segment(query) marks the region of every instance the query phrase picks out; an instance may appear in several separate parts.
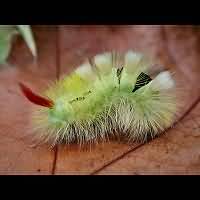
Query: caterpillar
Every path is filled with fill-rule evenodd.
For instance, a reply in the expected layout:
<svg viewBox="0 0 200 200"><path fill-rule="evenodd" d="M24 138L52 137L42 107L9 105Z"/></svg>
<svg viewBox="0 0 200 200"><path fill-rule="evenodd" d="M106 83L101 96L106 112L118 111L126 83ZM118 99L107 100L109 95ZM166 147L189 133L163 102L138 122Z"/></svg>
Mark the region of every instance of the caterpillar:
<svg viewBox="0 0 200 200"><path fill-rule="evenodd" d="M175 92L175 81L169 71L162 71L156 74L152 73L153 69L153 65L150 59L141 53L130 50L124 53L110 52L102 53L88 59L68 75L56 81L44 92L44 96L37 95L30 89L22 83L19 83L22 91L26 98L33 103L38 105L38 109L33 112L32 121L33 126L37 129L36 137L42 142L51 144L53 146L60 143L68 144L73 143L83 144L94 143L101 141L105 141L111 138L119 137L128 142L145 142L150 138L152 139L162 133L173 124L177 110L177 104Z"/></svg>

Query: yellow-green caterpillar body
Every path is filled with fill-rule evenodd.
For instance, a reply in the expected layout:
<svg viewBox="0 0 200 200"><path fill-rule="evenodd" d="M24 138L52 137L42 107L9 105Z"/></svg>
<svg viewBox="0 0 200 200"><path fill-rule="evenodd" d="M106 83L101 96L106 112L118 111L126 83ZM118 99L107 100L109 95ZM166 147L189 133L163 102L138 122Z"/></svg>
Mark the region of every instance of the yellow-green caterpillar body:
<svg viewBox="0 0 200 200"><path fill-rule="evenodd" d="M163 71L159 73L153 78L151 74L152 63L142 54L133 51L129 51L124 54L120 54L113 52L108 52L97 55L74 70L72 73L57 81L44 93L48 98L40 102L39 96L31 97L31 91L27 92L28 89L23 85L21 86L26 97L34 103L41 105L33 114L33 124L37 129L37 135L40 140L54 145L60 143L70 144L75 142L81 144L94 143L98 141L104 141L111 137L119 136L130 142L134 141L145 142L149 137L153 138L161 133L173 124L177 110L176 96L174 91L175 83L169 71Z"/></svg>

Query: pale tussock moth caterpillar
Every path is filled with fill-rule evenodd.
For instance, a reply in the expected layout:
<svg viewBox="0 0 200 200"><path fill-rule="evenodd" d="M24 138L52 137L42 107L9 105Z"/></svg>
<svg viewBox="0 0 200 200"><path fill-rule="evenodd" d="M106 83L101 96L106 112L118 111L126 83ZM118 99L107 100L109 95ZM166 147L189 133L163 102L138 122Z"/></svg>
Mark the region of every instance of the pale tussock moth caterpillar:
<svg viewBox="0 0 200 200"><path fill-rule="evenodd" d="M169 71L163 71L159 73L153 78L151 75L152 62L148 58L141 54L133 51L129 51L124 54L120 54L113 52L109 52L97 55L80 66L71 73L53 84L44 94L47 98L36 95L22 84L20 85L25 96L32 102L40 106L33 114L33 124L37 131L37 138L41 141L49 143L53 146L62 142L69 144L75 142L82 144L103 141L112 136L118 136L122 137L128 141L134 141L145 142L149 137L153 138L161 133L173 124L177 110L176 96L174 90L175 86L175 82Z"/></svg>

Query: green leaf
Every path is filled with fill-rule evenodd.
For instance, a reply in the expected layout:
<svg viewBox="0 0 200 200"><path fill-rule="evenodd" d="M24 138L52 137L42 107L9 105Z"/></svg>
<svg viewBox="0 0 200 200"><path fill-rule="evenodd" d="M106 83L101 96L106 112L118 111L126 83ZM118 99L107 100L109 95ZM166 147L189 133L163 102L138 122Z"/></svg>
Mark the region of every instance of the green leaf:
<svg viewBox="0 0 200 200"><path fill-rule="evenodd" d="M13 35L17 34L17 32L14 27L15 26L9 25L0 25L0 64L4 64L9 55L11 47L11 40Z"/></svg>
<svg viewBox="0 0 200 200"><path fill-rule="evenodd" d="M32 32L30 25L17 25L17 27L19 31L23 37L32 54L35 57L37 57L37 54L36 47Z"/></svg>
<svg viewBox="0 0 200 200"><path fill-rule="evenodd" d="M9 55L11 49L12 43L12 37L17 34L21 34L25 41L31 52L34 57L37 57L37 54L35 42L33 36L30 25L0 25L0 64L4 64L6 61Z"/></svg>

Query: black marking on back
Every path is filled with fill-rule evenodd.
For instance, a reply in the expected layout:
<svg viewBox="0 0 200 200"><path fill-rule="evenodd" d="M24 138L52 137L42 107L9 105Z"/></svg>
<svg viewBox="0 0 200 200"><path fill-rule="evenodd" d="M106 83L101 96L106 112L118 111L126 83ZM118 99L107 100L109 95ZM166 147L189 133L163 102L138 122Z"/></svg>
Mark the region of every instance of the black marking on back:
<svg viewBox="0 0 200 200"><path fill-rule="evenodd" d="M84 95L85 96L78 97L68 102L72 104L73 103L79 101L85 100L87 98L85 97L92 93L90 90L82 95Z"/></svg>
<svg viewBox="0 0 200 200"><path fill-rule="evenodd" d="M69 103L73 103L77 101L80 101L85 100L85 97L78 97L70 101L69 102Z"/></svg>
<svg viewBox="0 0 200 200"><path fill-rule="evenodd" d="M120 83L122 72L124 68L122 67L120 68L118 68L117 71L118 82L120 86Z"/></svg>
<svg viewBox="0 0 200 200"><path fill-rule="evenodd" d="M152 81L151 77L146 74L142 72L138 77L136 82L135 87L132 92L134 92L140 88L146 85L150 82Z"/></svg>

